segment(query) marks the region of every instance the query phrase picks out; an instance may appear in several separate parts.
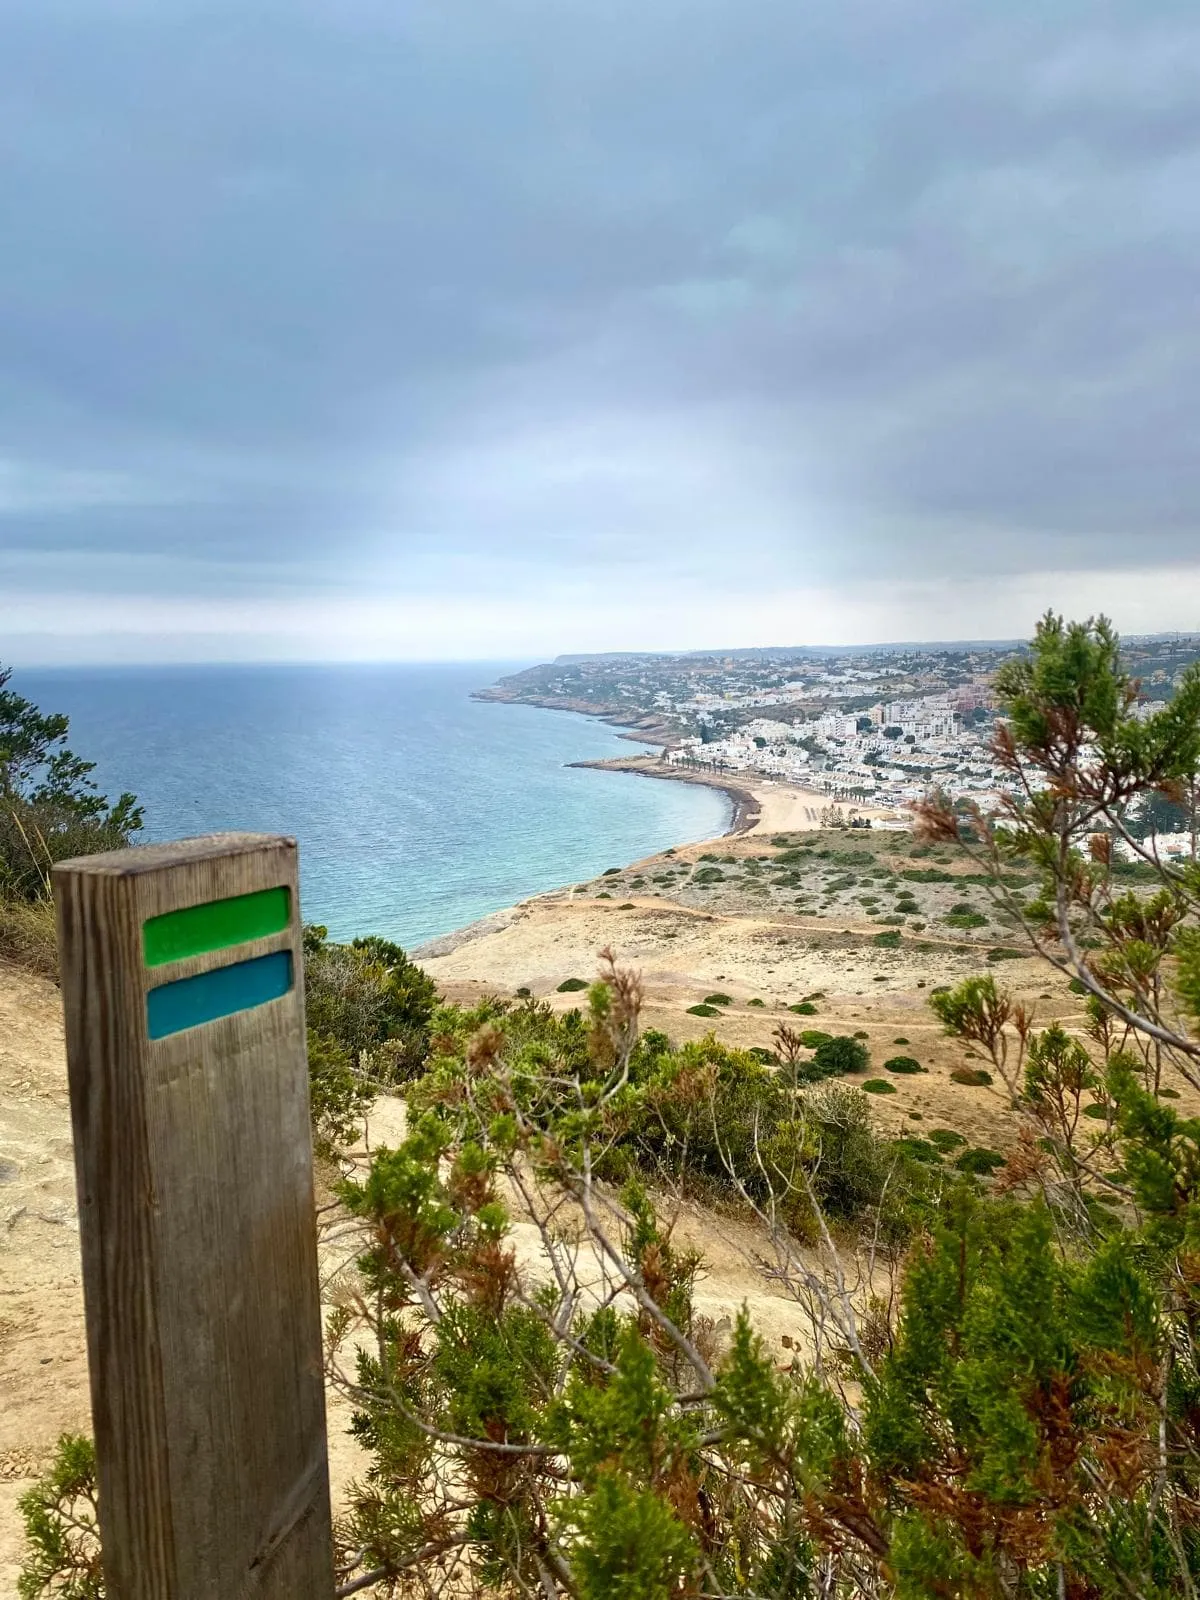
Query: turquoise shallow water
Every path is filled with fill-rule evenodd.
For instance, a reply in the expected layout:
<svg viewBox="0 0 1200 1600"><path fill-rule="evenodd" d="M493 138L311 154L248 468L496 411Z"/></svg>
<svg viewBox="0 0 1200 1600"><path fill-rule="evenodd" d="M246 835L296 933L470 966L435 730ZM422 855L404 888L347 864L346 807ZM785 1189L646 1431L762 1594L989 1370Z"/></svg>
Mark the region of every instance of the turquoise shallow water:
<svg viewBox="0 0 1200 1600"><path fill-rule="evenodd" d="M568 767L569 762L630 753L638 748L592 718L470 700L470 691L492 682L505 666L473 663L453 666L284 666L28 671L15 673L10 688L71 719L70 746L97 764L97 778L109 793L132 789L146 806L146 842L229 828L287 832L300 841L303 913L341 939L372 931L413 946L539 891L581 879L678 842L714 836L728 824L729 802L716 790Z"/></svg>

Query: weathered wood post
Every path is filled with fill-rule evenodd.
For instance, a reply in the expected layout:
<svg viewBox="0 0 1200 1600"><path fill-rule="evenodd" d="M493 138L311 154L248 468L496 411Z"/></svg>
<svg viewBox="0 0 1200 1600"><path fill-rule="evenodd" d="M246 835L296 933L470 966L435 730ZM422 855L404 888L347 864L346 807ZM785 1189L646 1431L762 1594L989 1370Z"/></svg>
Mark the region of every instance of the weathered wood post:
<svg viewBox="0 0 1200 1600"><path fill-rule="evenodd" d="M333 1575L295 842L282 837L230 833L71 860L54 869L78 1193L92 1401L106 1585L110 1600L332 1600Z"/></svg>

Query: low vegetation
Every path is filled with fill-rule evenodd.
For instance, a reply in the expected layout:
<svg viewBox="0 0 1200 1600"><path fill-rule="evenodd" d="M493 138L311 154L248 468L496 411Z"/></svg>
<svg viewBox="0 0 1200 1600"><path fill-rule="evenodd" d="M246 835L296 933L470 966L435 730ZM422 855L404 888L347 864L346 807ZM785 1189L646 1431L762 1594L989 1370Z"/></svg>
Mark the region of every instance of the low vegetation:
<svg viewBox="0 0 1200 1600"><path fill-rule="evenodd" d="M92 777L95 765L76 756L67 746L68 719L60 714L46 713L8 687L12 671L0 667L0 955L49 976L58 973L49 872L57 861L127 845L141 828L142 814L133 794L123 794L113 803L100 793Z"/></svg>
<svg viewBox="0 0 1200 1600"><path fill-rule="evenodd" d="M925 1070L917 1060L910 1056L901 1055L890 1058L883 1063L885 1070L901 1075L921 1073Z"/></svg>
<svg viewBox="0 0 1200 1600"><path fill-rule="evenodd" d="M922 850L963 851L993 903L1017 917L1032 949L1083 989L1087 1033L1043 1026L988 971L930 992L930 1012L963 1055L951 1078L1004 1099L1015 1132L1004 1151L972 1143L952 1127L887 1139L872 1124L870 1096L897 1092L889 1078L856 1078L870 1062L861 1040L776 1026L773 1052L734 1051L711 1036L680 1045L639 1026L640 983L608 954L578 1011L531 999L436 1007L423 1022L426 1055L408 1084L409 1134L341 1186L344 1207L362 1226L359 1294L330 1317L331 1372L355 1408L355 1433L371 1457L338 1530L339 1593L538 1596L538 1600L672 1600L678 1596L909 1600L1165 1600L1200 1587L1200 1120L1179 1114L1170 1096L1200 1090L1200 867L1159 862L1125 824L1147 792L1194 803L1200 766L1200 672L1186 673L1173 702L1141 720L1108 624L1043 621L1030 652L1001 671L997 757L1023 780L1002 820L931 799L921 810ZM793 1308L787 1340L769 1347L746 1308L726 1330L699 1310L700 1257L677 1220L698 1197L755 1222L754 1259ZM54 1592L45 1568L68 1507L49 1479L30 1528L42 1572L26 1595ZM1157 879L1143 886L1112 870L1116 845L1131 840ZM1036 878L1034 897L1018 906L1017 876ZM915 1057L891 1057L885 1068L911 1072Z"/></svg>
<svg viewBox="0 0 1200 1600"><path fill-rule="evenodd" d="M423 1070L429 1051L429 1027L438 996L432 982L398 945L374 936L346 944L329 943L325 927L309 926L304 929L305 979L311 1108L316 1145L326 1153L345 1143L358 1120L381 1089L402 1086Z"/></svg>

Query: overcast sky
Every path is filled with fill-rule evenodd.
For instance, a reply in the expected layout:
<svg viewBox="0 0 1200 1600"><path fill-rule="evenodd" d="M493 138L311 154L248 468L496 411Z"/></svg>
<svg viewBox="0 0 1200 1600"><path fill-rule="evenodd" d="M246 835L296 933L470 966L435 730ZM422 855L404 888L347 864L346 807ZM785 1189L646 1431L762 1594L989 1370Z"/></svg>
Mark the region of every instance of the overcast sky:
<svg viewBox="0 0 1200 1600"><path fill-rule="evenodd" d="M538 657L565 650L1008 636L1027 633L1040 609L1108 610L1127 631L1200 626L1200 6L1183 0L280 0L0 0L0 658L19 661L298 657Z"/></svg>

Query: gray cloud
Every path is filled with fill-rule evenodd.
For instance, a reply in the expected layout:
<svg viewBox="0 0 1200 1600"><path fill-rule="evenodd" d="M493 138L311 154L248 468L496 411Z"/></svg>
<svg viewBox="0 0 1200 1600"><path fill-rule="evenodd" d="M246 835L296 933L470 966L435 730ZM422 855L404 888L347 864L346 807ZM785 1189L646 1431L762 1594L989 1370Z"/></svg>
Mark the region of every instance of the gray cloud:
<svg viewBox="0 0 1200 1600"><path fill-rule="evenodd" d="M1185 563L1199 552L1200 17L1170 0L1018 0L999 8L948 0L758 0L417 0L403 7L366 0L167 0L19 0L6 6L0 79L0 583L12 594L73 582L124 595L441 591L620 575L686 584L755 582L753 567L728 579L728 549L752 542L779 583L993 573Z"/></svg>

